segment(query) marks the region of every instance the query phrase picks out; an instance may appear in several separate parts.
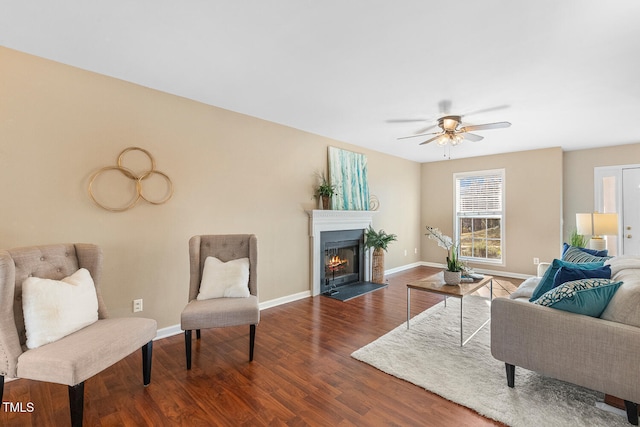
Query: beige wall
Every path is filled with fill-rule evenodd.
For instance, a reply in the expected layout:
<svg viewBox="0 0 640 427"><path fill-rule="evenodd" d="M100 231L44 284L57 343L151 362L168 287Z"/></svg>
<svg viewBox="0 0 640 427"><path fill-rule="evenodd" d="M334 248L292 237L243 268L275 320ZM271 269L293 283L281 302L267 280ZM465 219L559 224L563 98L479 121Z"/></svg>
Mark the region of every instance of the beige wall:
<svg viewBox="0 0 640 427"><path fill-rule="evenodd" d="M562 150L558 148L537 150L482 157L426 163L422 165L422 245L424 261L441 264L445 262L446 252L433 241L426 238L424 230L426 226L436 227L453 238L454 192L453 173L505 168L505 264L501 266L483 264L469 264L474 268L521 274L535 274L536 269L533 263L533 257L548 260L558 256L561 242L562 194Z"/></svg>
<svg viewBox="0 0 640 427"><path fill-rule="evenodd" d="M563 232L566 240L576 226L575 213L594 211L594 167L640 164L640 143L633 144L567 152L564 153L565 186L564 199L564 223Z"/></svg>
<svg viewBox="0 0 640 427"><path fill-rule="evenodd" d="M309 253L308 220L304 211L315 206L312 196L315 172L326 169L326 149L330 145L365 153L368 157L370 191L380 199L381 207L375 218L374 228L398 234L399 240L390 245L385 267L391 269L419 262L444 263L444 251L424 236L426 224L438 227L451 236L453 208L453 172L506 168L506 266L489 268L510 273L535 274L532 257L548 260L558 256L563 231L566 238L575 224L575 212L589 210L593 205L593 167L640 163L640 144L563 153L557 148L475 158L419 164L192 101L0 47L0 179L4 182L0 215L0 248L59 242L90 242L100 244L105 252L104 295L113 316L131 315L131 300L143 297L146 306L143 315L158 319L160 327L175 325L187 297L188 275L187 241L191 235L205 233L257 233L260 253L260 301L267 302L309 290ZM175 185L175 196L165 205L155 206L142 202L130 211L112 214L93 205L86 193L90 175L102 166L115 165L118 153L129 146L139 146L152 152L159 170L168 174ZM108 180L113 191L100 194L121 202L127 183ZM140 170L146 168L143 156L126 155L125 166ZM145 182L145 191L153 192L160 180Z"/></svg>
<svg viewBox="0 0 640 427"><path fill-rule="evenodd" d="M305 210L316 206L312 198L315 172L326 169L327 147L331 145L366 153L369 163L370 191L380 199L381 207L373 226L398 234L399 240L390 245L385 268L392 268L420 261L412 249L420 246L420 165L415 163L192 101L0 47L0 174L3 202L0 211L0 248L62 242L89 242L101 245L105 253L103 285L106 302L113 316L130 315L132 299L144 298L144 316L156 318L161 328L179 323L179 314L186 303L188 284L188 238L194 234L221 233L256 233L259 243L259 290L261 303L309 291L309 252L308 219ZM155 158L157 169L170 176L176 192L167 204L155 206L142 202L127 212L113 213L94 206L86 192L91 173L104 166L115 165L119 152L132 145L149 150ZM114 191L101 193L113 200L126 189L126 181L114 182ZM144 168L143 158L134 154L125 157L125 166ZM147 191L155 191L151 179Z"/></svg>

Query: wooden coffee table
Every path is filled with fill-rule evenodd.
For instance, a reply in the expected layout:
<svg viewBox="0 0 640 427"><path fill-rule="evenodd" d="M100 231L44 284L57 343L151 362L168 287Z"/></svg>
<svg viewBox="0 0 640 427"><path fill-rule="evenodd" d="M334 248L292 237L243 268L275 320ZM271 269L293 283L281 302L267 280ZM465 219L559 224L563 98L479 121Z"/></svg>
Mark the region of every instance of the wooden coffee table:
<svg viewBox="0 0 640 427"><path fill-rule="evenodd" d="M460 299L460 345L463 346L477 334L491 319L487 320L465 340L463 337L463 300L464 296L468 295L489 284L490 290L489 300L491 301L493 297L493 277L485 274L484 278L473 282L463 282L459 285L454 286L445 284L442 272L436 274L420 280L413 282L407 284L407 329L410 329L410 298L411 290L425 291L438 294L445 296L445 308L446 306L446 297L454 297Z"/></svg>

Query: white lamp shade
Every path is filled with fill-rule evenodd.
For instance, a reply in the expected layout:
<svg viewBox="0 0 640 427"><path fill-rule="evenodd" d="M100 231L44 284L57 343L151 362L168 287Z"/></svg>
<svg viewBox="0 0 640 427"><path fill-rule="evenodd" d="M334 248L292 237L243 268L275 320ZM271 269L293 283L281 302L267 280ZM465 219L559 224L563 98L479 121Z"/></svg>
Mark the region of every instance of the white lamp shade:
<svg viewBox="0 0 640 427"><path fill-rule="evenodd" d="M604 235L618 235L618 215L615 213L601 214L603 213L593 213L593 226L594 234L599 236Z"/></svg>
<svg viewBox="0 0 640 427"><path fill-rule="evenodd" d="M576 219L577 233L581 235L593 235L592 220L592 213L576 213Z"/></svg>

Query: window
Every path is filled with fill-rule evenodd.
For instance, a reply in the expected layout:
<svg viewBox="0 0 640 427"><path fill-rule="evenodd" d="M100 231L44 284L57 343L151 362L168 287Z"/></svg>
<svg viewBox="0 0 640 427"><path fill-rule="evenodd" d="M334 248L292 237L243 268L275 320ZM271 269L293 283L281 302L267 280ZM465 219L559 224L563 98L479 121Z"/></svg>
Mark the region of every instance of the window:
<svg viewBox="0 0 640 427"><path fill-rule="evenodd" d="M504 169L454 174L455 186L456 213L455 224L455 239L459 246L461 259L476 262L484 262L502 264L504 251Z"/></svg>

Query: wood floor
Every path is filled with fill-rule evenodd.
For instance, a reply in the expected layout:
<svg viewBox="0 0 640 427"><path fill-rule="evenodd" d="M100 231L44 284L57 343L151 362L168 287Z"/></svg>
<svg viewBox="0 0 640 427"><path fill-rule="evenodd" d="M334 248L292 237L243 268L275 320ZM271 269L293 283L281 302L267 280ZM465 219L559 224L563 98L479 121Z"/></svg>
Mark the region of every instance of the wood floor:
<svg viewBox="0 0 640 427"><path fill-rule="evenodd" d="M152 380L147 388L143 388L141 374L141 354L137 352L85 382L84 426L339 426L479 426L500 425L465 408L351 358L351 353L406 321L406 283L425 277L438 270L427 267L416 268L387 276L389 284L387 288L344 302L322 297L309 298L262 311L257 331L254 362L248 362L249 327L203 330L201 341L194 341L192 371L186 371L183 334L154 342ZM67 386L19 379L5 384L4 402L33 404L33 412L7 412L5 404L0 410L0 426L69 426ZM413 292L412 297L412 316L441 301L441 297L424 292ZM494 283L495 295L506 295L520 284L520 280L498 278Z"/></svg>

